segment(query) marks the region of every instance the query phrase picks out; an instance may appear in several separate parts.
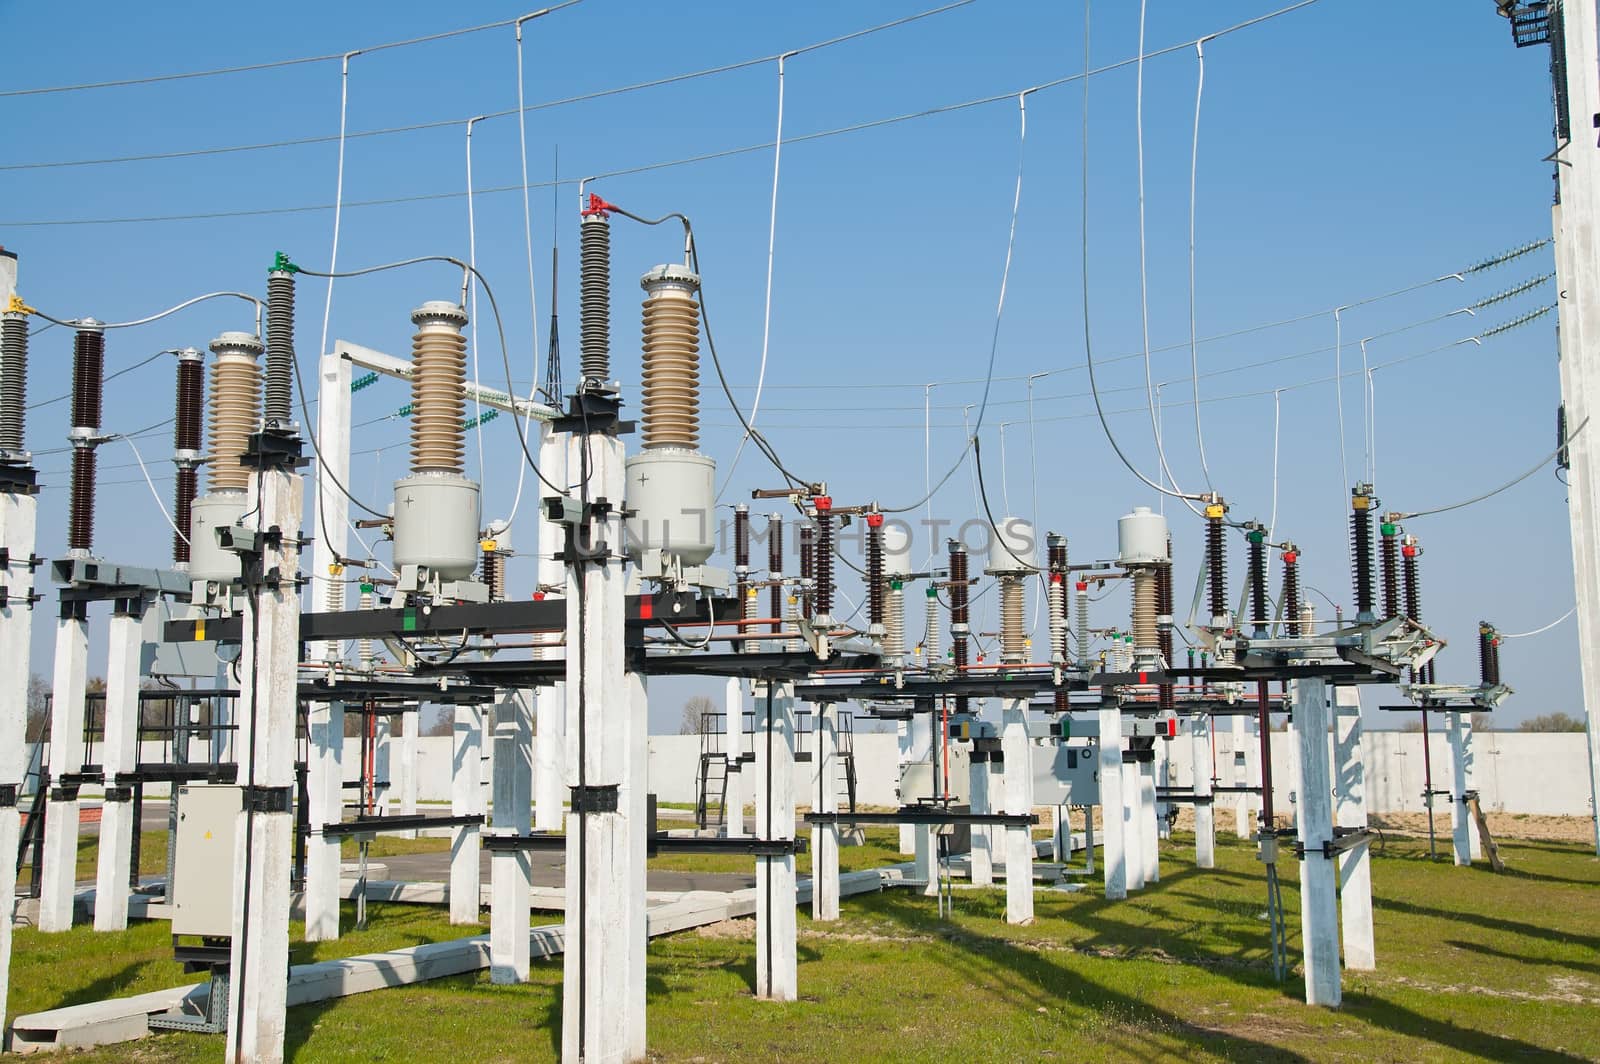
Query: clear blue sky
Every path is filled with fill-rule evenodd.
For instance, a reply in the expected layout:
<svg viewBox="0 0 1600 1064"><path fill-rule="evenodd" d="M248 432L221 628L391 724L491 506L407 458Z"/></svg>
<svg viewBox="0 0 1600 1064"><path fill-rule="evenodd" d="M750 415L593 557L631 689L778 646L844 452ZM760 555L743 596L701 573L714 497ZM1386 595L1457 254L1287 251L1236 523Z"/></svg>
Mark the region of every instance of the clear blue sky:
<svg viewBox="0 0 1600 1064"><path fill-rule="evenodd" d="M1514 50L1492 3L1327 0L1207 44L1197 186L1196 325L1202 338L1327 309L1433 278L1550 232L1548 53ZM988 358L1017 170L1018 107L1008 100L784 148L778 203L770 362L760 420L788 463L827 481L839 502L902 505L920 496L924 473L924 385L931 393L934 476L953 462ZM214 287L260 291L274 250L325 268L334 223L331 210L138 223L22 224L324 206L334 201L334 144L160 161L0 172L0 242L22 254L21 294L55 316L137 317ZM1118 514L1156 499L1111 454L1086 394L1082 308L1083 93L1074 83L1030 95L1021 212L983 444L991 500L1069 536L1075 561L1112 554ZM1334 385L1297 386L1333 373L1334 318L1330 315L1200 345L1202 415L1212 480L1242 520L1272 516L1274 388L1281 393L1277 532L1301 545L1310 582L1346 607L1351 596ZM531 6L282 2L268 18L227 5L11 5L5 89L105 80L335 52L518 15ZM1557 383L1553 315L1499 338L1433 353L1376 374L1377 488L1387 508L1418 510L1473 495L1520 472L1553 446ZM1083 69L1082 6L980 0L965 7L789 61L784 132L790 137L1027 88ZM92 92L0 98L12 134L8 165L247 144L337 133L340 79L336 62ZM781 52L936 6L932 2L650 5L588 0L527 26L525 93L530 104ZM1475 679L1474 624L1483 616L1514 632L1550 622L1572 603L1565 490L1548 469L1491 502L1409 525L1424 541L1424 613L1450 641L1440 678ZM777 112L775 63L529 114L530 178L572 177L771 141ZM603 181L594 190L642 214L680 210L694 217L719 348L745 404L752 398L761 341L772 153L766 150ZM1167 458L1185 490L1203 489L1187 392L1189 178L1197 63L1191 47L1145 64L1144 105L1149 328L1154 380L1165 385ZM463 128L350 140L345 201L439 194L438 200L345 209L340 266L468 250ZM1135 90L1133 66L1091 80L1089 137L1089 290L1097 358L1141 352ZM356 57L348 89L351 131L469 117L516 106L516 70L511 29ZM538 348L533 350L520 195L486 191L475 200L479 264L499 295L521 386L543 358L553 220L564 251L561 304L568 383L576 376L576 188L533 192ZM439 266L338 283L329 335L404 353L416 303L455 296L457 275ZM1344 370L1359 367L1361 338L1436 318L1552 269L1548 247L1505 267L1345 313ZM104 451L97 548L118 561L166 558L171 538L124 444ZM1573 623L1505 647L1502 671L1519 691L1504 716L1581 710ZM635 276L677 253L672 233L615 225L613 363L625 386L637 380ZM1114 433L1142 472L1157 474L1141 357L1105 362L1098 377ZM108 339L108 370L248 324L241 306L218 303ZM1374 363L1427 351L1555 301L1549 284L1516 299L1372 341ZM29 443L42 457L40 553L61 553L66 505L63 403L30 414ZM1192 39L1282 6L1261 1L1200 4L1156 0L1148 6L1147 50ZM164 359L117 381L107 394L106 427L129 432L170 416L173 365ZM404 461L404 421L359 429L353 489L381 504ZM503 117L475 127L475 184L483 190L519 184L517 121ZM518 470L512 426L504 417L487 428L486 516L505 514ZM1138 5L1095 4L1092 50L1096 66L1137 54ZM55 329L35 338L30 396L46 400L68 388L70 339ZM1186 615L1199 547L1198 522L1174 506L1179 613ZM705 449L725 465L738 438L727 403L707 390ZM308 370L321 333L322 283L302 281L297 343ZM1363 467L1361 384L1344 381L1348 479ZM960 523L976 513L971 473L963 469L934 503L937 516ZM408 396L389 381L356 396L357 422L393 412ZM753 451L742 459L728 499L777 482ZM168 497L170 436L164 429L142 443ZM486 313L479 349L485 380L504 382ZM34 670L48 672L53 610L40 610ZM1106 599L1094 622L1122 622L1121 595ZM660 727L677 722L676 687L654 715ZM513 566L513 590L527 591L532 563Z"/></svg>

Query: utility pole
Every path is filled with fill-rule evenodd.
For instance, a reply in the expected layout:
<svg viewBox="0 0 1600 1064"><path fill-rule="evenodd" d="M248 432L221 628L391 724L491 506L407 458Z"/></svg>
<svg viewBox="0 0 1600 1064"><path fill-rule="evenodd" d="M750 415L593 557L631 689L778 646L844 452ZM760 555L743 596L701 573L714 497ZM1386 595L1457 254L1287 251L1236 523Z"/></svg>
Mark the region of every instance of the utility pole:
<svg viewBox="0 0 1600 1064"><path fill-rule="evenodd" d="M1600 71L1595 0L1552 0L1548 3L1495 0L1498 11L1508 19L1517 47L1549 43L1555 115L1556 202L1552 210L1558 290L1560 382L1568 460L1569 510L1579 642L1592 794L1600 777L1600 444L1600 426L1573 434L1600 406L1591 404L1600 394L1600 235ZM1593 801L1595 848L1600 855L1600 801Z"/></svg>

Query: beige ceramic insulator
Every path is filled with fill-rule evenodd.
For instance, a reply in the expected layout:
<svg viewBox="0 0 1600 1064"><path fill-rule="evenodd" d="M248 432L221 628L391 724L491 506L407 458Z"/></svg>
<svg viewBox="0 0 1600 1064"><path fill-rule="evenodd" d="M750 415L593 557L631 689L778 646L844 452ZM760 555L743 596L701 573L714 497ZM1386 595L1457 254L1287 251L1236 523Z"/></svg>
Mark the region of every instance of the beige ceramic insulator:
<svg viewBox="0 0 1600 1064"><path fill-rule="evenodd" d="M904 593L901 587L891 584L887 592L885 616L885 633L883 639L883 653L886 658L901 659L905 653L904 626Z"/></svg>
<svg viewBox="0 0 1600 1064"><path fill-rule="evenodd" d="M241 332L226 332L211 342L210 349L215 355L212 367L210 410L210 458L207 468L208 491L247 490L250 471L238 461L246 451L248 438L260 429L262 392L260 357L264 349L257 337Z"/></svg>
<svg viewBox="0 0 1600 1064"><path fill-rule="evenodd" d="M1132 625L1135 650L1156 650L1159 646L1156 600L1156 574L1153 568L1139 568L1133 572L1133 602Z"/></svg>
<svg viewBox="0 0 1600 1064"><path fill-rule="evenodd" d="M468 319L458 304L433 300L416 309L410 317L419 330L412 339L412 472L463 473L466 345L462 331Z"/></svg>
<svg viewBox="0 0 1600 1064"><path fill-rule="evenodd" d="M1024 578L1020 575L1008 573L1000 577L1000 627L1002 660L1006 663L1021 663L1027 660L1025 612Z"/></svg>
<svg viewBox="0 0 1600 1064"><path fill-rule="evenodd" d="M647 449L668 447L695 450L698 446L699 379L698 366L699 306L695 299L700 278L683 266L667 265L654 268L640 281L647 294L643 306L643 359L642 392L643 446Z"/></svg>

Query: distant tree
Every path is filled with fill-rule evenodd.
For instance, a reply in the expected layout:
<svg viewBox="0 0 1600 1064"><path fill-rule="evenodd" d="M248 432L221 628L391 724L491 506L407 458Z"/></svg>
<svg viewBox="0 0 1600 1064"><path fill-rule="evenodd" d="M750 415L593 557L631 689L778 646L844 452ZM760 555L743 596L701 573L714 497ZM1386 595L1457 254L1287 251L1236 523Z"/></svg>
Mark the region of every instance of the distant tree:
<svg viewBox="0 0 1600 1064"><path fill-rule="evenodd" d="M698 695L692 697L685 702L679 731L680 735L697 735L703 733L706 726L705 715L717 712L717 705L709 697Z"/></svg>
<svg viewBox="0 0 1600 1064"><path fill-rule="evenodd" d="M48 729L48 719L51 691L50 682L41 674L31 672L27 690L27 708L26 739L30 742L36 742L43 739Z"/></svg>
<svg viewBox="0 0 1600 1064"><path fill-rule="evenodd" d="M419 709L420 718L422 725L418 735L425 737L453 736L454 722L453 712L444 712L432 705Z"/></svg>
<svg viewBox="0 0 1600 1064"><path fill-rule="evenodd" d="M1472 714L1471 721L1472 729L1476 732L1490 731L1495 730L1495 725L1492 713L1481 712Z"/></svg>
<svg viewBox="0 0 1600 1064"><path fill-rule="evenodd" d="M1401 731L1405 733L1419 733L1423 730L1420 720L1412 720L1407 722L1402 726Z"/></svg>
<svg viewBox="0 0 1600 1064"><path fill-rule="evenodd" d="M1519 731L1542 733L1565 733L1582 732L1586 729L1584 722L1563 712L1557 712L1531 718L1522 722L1519 726Z"/></svg>

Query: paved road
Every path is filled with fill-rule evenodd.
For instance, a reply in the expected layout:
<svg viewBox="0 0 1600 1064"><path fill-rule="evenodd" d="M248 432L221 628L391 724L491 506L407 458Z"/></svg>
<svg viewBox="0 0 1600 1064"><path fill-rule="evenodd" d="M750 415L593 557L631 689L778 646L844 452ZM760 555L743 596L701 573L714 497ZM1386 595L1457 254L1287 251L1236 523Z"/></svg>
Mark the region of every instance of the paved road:
<svg viewBox="0 0 1600 1064"><path fill-rule="evenodd" d="M755 874L729 873L712 873L652 870L648 874L647 889L654 891L682 891L699 890L727 892L755 886ZM389 856L373 860L388 867L387 878L404 881L448 882L450 855L445 851L420 854ZM532 852L534 886L558 888L565 886L565 857L557 852ZM486 884L489 880L490 854L484 851L481 855L481 873Z"/></svg>

